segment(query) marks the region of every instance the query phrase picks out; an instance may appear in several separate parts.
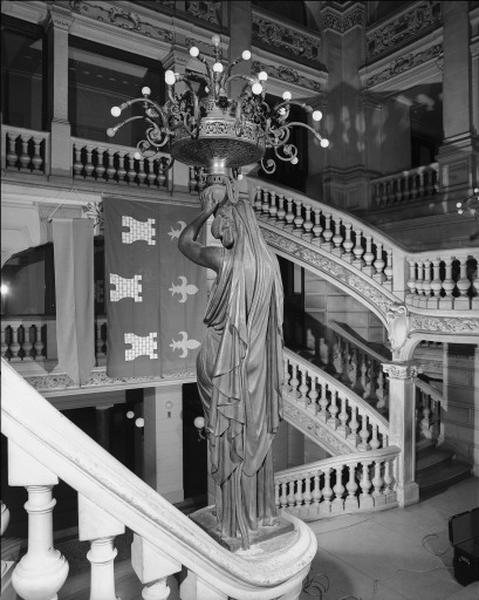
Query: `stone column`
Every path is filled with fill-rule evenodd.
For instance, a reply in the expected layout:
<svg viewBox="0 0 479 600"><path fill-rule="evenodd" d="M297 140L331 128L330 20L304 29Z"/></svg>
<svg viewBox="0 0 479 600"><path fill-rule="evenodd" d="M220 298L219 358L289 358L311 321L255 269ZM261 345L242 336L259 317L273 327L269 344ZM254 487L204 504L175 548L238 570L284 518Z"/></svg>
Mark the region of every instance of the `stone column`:
<svg viewBox="0 0 479 600"><path fill-rule="evenodd" d="M72 156L71 141L71 129L68 117L68 33L73 19L70 11L52 3L50 7L49 18L47 25L47 33L48 55L51 59L51 70L49 74L48 102L51 131L50 148L50 171L52 176L62 176L71 177Z"/></svg>
<svg viewBox="0 0 479 600"><path fill-rule="evenodd" d="M397 495L399 505L403 507L419 501L419 489L415 479L415 389L413 379L418 373L416 366L406 362L401 363L383 363L383 371L389 375L389 444L398 446L401 450L398 460L397 479Z"/></svg>
<svg viewBox="0 0 479 600"><path fill-rule="evenodd" d="M468 1L443 1L442 6L444 28L443 43L444 66L443 75L443 117L444 139L438 154L440 169L440 184L446 201L450 202L451 211L455 211L455 202L470 194L478 176L477 172L479 151L473 139L473 115L477 115L477 107L473 111L472 98L477 96L471 83L472 69L469 45L470 40L468 6Z"/></svg>
<svg viewBox="0 0 479 600"><path fill-rule="evenodd" d="M229 60L231 61L240 56L244 50L251 50L252 38L252 17L251 2L248 0L231 0L228 2L229 14L230 44L229 49ZM235 80L231 83L230 96L234 98L238 97L244 85L244 81L240 80ZM249 61L241 61L234 69L234 73L250 74L251 68L251 60Z"/></svg>
<svg viewBox="0 0 479 600"><path fill-rule="evenodd" d="M183 481L183 442L182 409L182 385L175 384L167 387L148 388L144 390L144 480L171 502L178 502L184 500Z"/></svg>

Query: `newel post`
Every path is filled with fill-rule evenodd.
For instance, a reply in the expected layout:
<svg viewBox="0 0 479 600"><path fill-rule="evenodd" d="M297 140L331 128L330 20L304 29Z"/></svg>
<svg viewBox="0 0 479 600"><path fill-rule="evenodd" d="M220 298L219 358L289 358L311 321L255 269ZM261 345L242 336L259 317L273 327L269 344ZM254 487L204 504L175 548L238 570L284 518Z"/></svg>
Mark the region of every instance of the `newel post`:
<svg viewBox="0 0 479 600"><path fill-rule="evenodd" d="M401 452L398 458L398 470L396 474L397 486L397 493L399 505L404 507L419 501L419 489L415 479L415 393L414 378L418 373L417 367L409 362L398 362L394 363L383 363L383 371L389 375L389 444L401 447Z"/></svg>

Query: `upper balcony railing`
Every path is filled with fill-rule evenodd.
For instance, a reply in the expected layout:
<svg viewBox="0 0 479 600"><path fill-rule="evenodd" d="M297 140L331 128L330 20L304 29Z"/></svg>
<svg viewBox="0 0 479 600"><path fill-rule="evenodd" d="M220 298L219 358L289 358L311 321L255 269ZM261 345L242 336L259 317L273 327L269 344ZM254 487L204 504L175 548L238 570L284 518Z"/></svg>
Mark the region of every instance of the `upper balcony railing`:
<svg viewBox="0 0 479 600"><path fill-rule="evenodd" d="M376 208L390 208L398 206L403 206L408 203L412 203L433 195L438 193L438 184L439 166L437 162L377 178L371 180L371 189L373 205Z"/></svg>

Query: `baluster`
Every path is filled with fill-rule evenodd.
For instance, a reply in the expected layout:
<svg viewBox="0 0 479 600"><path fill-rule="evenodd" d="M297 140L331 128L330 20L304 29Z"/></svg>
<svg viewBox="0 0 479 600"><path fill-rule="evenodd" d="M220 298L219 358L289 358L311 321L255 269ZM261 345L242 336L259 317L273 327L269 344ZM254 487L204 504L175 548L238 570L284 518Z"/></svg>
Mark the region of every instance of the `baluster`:
<svg viewBox="0 0 479 600"><path fill-rule="evenodd" d="M331 507L331 512L335 513L344 511L344 503L343 496L346 490L342 482L342 474L343 466L340 466L335 469L336 475L336 483L333 488L333 490L335 497L332 502Z"/></svg>
<svg viewBox="0 0 479 600"><path fill-rule="evenodd" d="M374 476L372 480L373 490L372 494L374 506L380 506L385 504L385 500L382 489L383 485L383 480L381 474L381 461L375 461L374 468Z"/></svg>
<svg viewBox="0 0 479 600"><path fill-rule="evenodd" d="M395 193L395 198L398 204L401 202L403 198L402 187L402 178L400 175L395 181L396 188Z"/></svg>
<svg viewBox="0 0 479 600"><path fill-rule="evenodd" d="M318 393L317 389L318 377L314 375L310 375L310 379L311 383L309 394L309 406L313 413L316 413L317 409L318 409L317 404Z"/></svg>
<svg viewBox="0 0 479 600"><path fill-rule="evenodd" d="M270 197L269 215L272 220L276 220L277 211L278 211L276 203L277 197L275 192L271 190Z"/></svg>
<svg viewBox="0 0 479 600"><path fill-rule="evenodd" d="M393 275L392 258L392 249L388 249L387 252L386 266L384 269L384 275L386 279L385 283L383 284L389 288L387 289L392 289L392 279Z"/></svg>
<svg viewBox="0 0 479 600"><path fill-rule="evenodd" d="M375 373L374 372L375 370L373 360L365 358L366 367L366 371L365 382L363 385L364 391L362 396L364 400L368 400L372 399L375 395L374 377Z"/></svg>
<svg viewBox="0 0 479 600"><path fill-rule="evenodd" d="M320 501L322 496L320 488L320 478L319 473L315 473L313 482L312 499L312 503L317 505Z"/></svg>
<svg viewBox="0 0 479 600"><path fill-rule="evenodd" d="M118 168L117 172L118 178L118 182L121 183L125 182L125 178L127 174L126 167L125 169L125 164L128 154L127 152L119 152L118 155Z"/></svg>
<svg viewBox="0 0 479 600"><path fill-rule="evenodd" d="M93 173L94 169L94 164L93 166L92 158L93 146L91 145L86 145L86 162L84 167L85 177L91 177Z"/></svg>
<svg viewBox="0 0 479 600"><path fill-rule="evenodd" d="M418 187L418 194L421 198L424 194L424 169L420 168L418 171L419 184Z"/></svg>
<svg viewBox="0 0 479 600"><path fill-rule="evenodd" d="M332 214L325 214L325 227L323 233L323 237L324 241L321 243L321 247L330 252L332 249L332 244L331 239L333 236L333 232L331 229L331 222Z"/></svg>
<svg viewBox="0 0 479 600"><path fill-rule="evenodd" d="M409 289L410 294L414 295L417 293L416 282L416 263L415 259L408 258L409 268L409 277L407 282L407 286Z"/></svg>
<svg viewBox="0 0 479 600"><path fill-rule="evenodd" d="M359 434L361 441L358 445L358 450L365 451L370 449L368 442L369 435L368 424L368 419L367 415L362 414L361 417L361 428Z"/></svg>
<svg viewBox="0 0 479 600"><path fill-rule="evenodd" d="M442 283L442 288L444 291L444 296L439 299L439 309L452 309L454 299L452 295L453 289L454 291L455 284L452 278L452 267L453 257L449 256L443 259L445 264L445 277Z"/></svg>
<svg viewBox="0 0 479 600"><path fill-rule="evenodd" d="M331 419L333 421L335 430L338 425L338 420L337 416L340 409L339 410L338 401L339 401L338 394L336 391L332 391L331 394L331 400L328 411Z"/></svg>
<svg viewBox="0 0 479 600"><path fill-rule="evenodd" d="M142 598L145 600L167 600L170 595L170 589L167 582L168 576L181 571L181 564L171 558L159 549L137 534L134 534L134 538L131 547L131 558L132 566L140 581L145 586L142 591Z"/></svg>
<svg viewBox="0 0 479 600"><path fill-rule="evenodd" d="M96 159L97 157L95 173L96 171L96 177L97 181L105 181L104 175L106 170L104 163L104 154L107 150L101 146L96 149Z"/></svg>
<svg viewBox="0 0 479 600"><path fill-rule="evenodd" d="M309 403L309 399L307 393L309 389L307 383L307 371L304 367L299 369L301 377L301 383L298 390L299 394L298 400L306 409Z"/></svg>
<svg viewBox="0 0 479 600"><path fill-rule="evenodd" d="M393 490L393 486L394 480L392 474L392 460L387 460L385 461L384 484L384 488L383 492L385 500L385 503L387 503L395 501L395 494Z"/></svg>
<svg viewBox="0 0 479 600"><path fill-rule="evenodd" d="M334 231L335 229L334 235L332 239L334 246L332 253L338 256L341 256L343 252L341 245L343 241L343 237L341 234L341 219L336 217L334 223Z"/></svg>
<svg viewBox="0 0 479 600"><path fill-rule="evenodd" d="M381 367L377 374L375 395L377 399L376 410L382 414L387 413L387 402L386 383L386 379L383 371Z"/></svg>
<svg viewBox="0 0 479 600"><path fill-rule="evenodd" d="M456 283L457 288L460 295L454 299L454 308L457 310L465 309L469 309L471 306L470 300L468 296L469 289L471 288L471 282L467 276L467 266L468 256L466 255L456 257L459 262L460 270L459 277Z"/></svg>
<svg viewBox="0 0 479 600"><path fill-rule="evenodd" d="M101 337L102 342L101 351L106 357L107 351L107 323L103 322L100 327Z"/></svg>
<svg viewBox="0 0 479 600"><path fill-rule="evenodd" d="M8 358L7 354L8 346L7 342L6 341L6 329L2 325L0 330L1 334L1 357L6 358Z"/></svg>
<svg viewBox="0 0 479 600"><path fill-rule="evenodd" d="M155 159L152 157L146 158L148 167L147 170L148 171L146 177L148 184L150 187L154 187L156 183L157 179L157 176L155 170Z"/></svg>
<svg viewBox="0 0 479 600"><path fill-rule="evenodd" d="M269 191L265 189L263 189L263 198L261 207L262 211L262 214L268 216L269 212Z"/></svg>
<svg viewBox="0 0 479 600"><path fill-rule="evenodd" d="M74 153L74 158L73 169L74 177L78 177L82 175L83 169L83 165L81 157L82 148L76 143L75 142L73 147Z"/></svg>
<svg viewBox="0 0 479 600"><path fill-rule="evenodd" d="M145 171L145 160L142 156L138 161L138 171L137 175L138 179L138 183L140 186L143 185L147 177L147 175Z"/></svg>
<svg viewBox="0 0 479 600"><path fill-rule="evenodd" d="M44 345L41 334L41 326L35 326L34 331L33 349L33 353L36 359L43 357Z"/></svg>
<svg viewBox="0 0 479 600"><path fill-rule="evenodd" d="M323 513L327 513L327 514L331 512L331 500L333 493L331 486L331 469L327 468L324 472L324 484L322 494L324 501L320 506L320 512Z"/></svg>
<svg viewBox="0 0 479 600"><path fill-rule="evenodd" d="M372 450L376 450L380 447L379 434L378 425L374 424L372 426L372 432L371 439L369 443L369 445Z"/></svg>
<svg viewBox="0 0 479 600"><path fill-rule="evenodd" d="M313 237L312 231L313 225L313 223L311 219L311 210L312 210L311 206L307 205L305 205L305 218L303 224L304 233L303 235L304 239L310 240L311 241Z"/></svg>
<svg viewBox="0 0 479 600"><path fill-rule="evenodd" d="M0 502L1 506L0 531L0 537L4 537L3 536L8 526L10 519L10 512L6 505L2 502ZM3 588L3 582L7 582L6 578L8 572L14 564L14 561L8 561L1 558L1 564L0 579L2 582L2 586Z"/></svg>
<svg viewBox="0 0 479 600"><path fill-rule="evenodd" d="M20 170L29 170L31 159L28 151L28 147L30 139L31 139L29 134L21 134L21 140L22 150L19 158L20 164Z"/></svg>
<svg viewBox="0 0 479 600"><path fill-rule="evenodd" d="M358 229L355 233L355 243L353 249L354 259L352 264L358 269L362 269L364 262L362 258L364 251L362 244L362 231Z"/></svg>
<svg viewBox="0 0 479 600"><path fill-rule="evenodd" d="M106 150L107 156L107 163L106 176L108 181L114 181L115 179L116 173L116 169L114 163L115 157L115 153L112 149L108 149Z"/></svg>
<svg viewBox="0 0 479 600"><path fill-rule="evenodd" d="M162 157L161 159L154 161L157 166L158 175L157 176L157 183L158 187L168 187L168 160L166 157Z"/></svg>
<svg viewBox="0 0 479 600"><path fill-rule="evenodd" d="M126 530L123 524L96 504L82 495L78 493L78 532L80 541L90 541L90 549L86 556L90 564L90 600L116 600L114 569L114 562L117 552L113 542L115 536L123 534Z"/></svg>
<svg viewBox="0 0 479 600"><path fill-rule="evenodd" d="M328 364L329 366L329 347L325 339L321 337L319 341L319 355L323 368L325 368Z"/></svg>
<svg viewBox="0 0 479 600"><path fill-rule="evenodd" d="M283 508L287 506L288 497L287 492L287 481L281 481L281 485L280 504L281 508Z"/></svg>
<svg viewBox="0 0 479 600"><path fill-rule="evenodd" d="M280 506L280 483L276 478L274 483L275 493L275 505L279 510Z"/></svg>
<svg viewBox="0 0 479 600"><path fill-rule="evenodd" d="M378 242L376 248L376 259L373 264L374 268L375 268L376 272L373 276L374 280L381 283L387 278L383 272L386 264L383 258L383 248L382 243Z"/></svg>
<svg viewBox="0 0 479 600"><path fill-rule="evenodd" d="M11 327L11 340L9 349L11 353L11 359L17 359L21 358L20 354L21 346L19 342L19 328Z"/></svg>
<svg viewBox="0 0 479 600"><path fill-rule="evenodd" d="M7 325L3 331L4 339L6 348L3 356L9 360L9 361L13 358L13 353L11 349L11 345L13 341L13 328L9 325Z"/></svg>
<svg viewBox="0 0 479 600"><path fill-rule="evenodd" d="M99 321L95 320L95 337L96 357L97 359L101 356L102 352L102 342L103 344L101 337L101 324Z"/></svg>
<svg viewBox="0 0 479 600"><path fill-rule="evenodd" d="M424 262L424 278L422 284L422 290L423 296L420 298L422 306L427 306L428 302L431 292L431 282L432 278L431 271L431 260L427 258Z"/></svg>
<svg viewBox="0 0 479 600"><path fill-rule="evenodd" d="M52 487L58 484L58 477L18 446L9 440L8 445L9 470L8 474L10 486L21 486L26 488L28 497L24 507L28 515L28 543L27 552L16 566L12 574L12 587L18 595L26 600L47 599L56 600L58 590L62 587L67 577L69 568L67 562L60 552L53 547L53 527L52 514L56 501L52 496Z"/></svg>
<svg viewBox="0 0 479 600"><path fill-rule="evenodd" d="M9 134L8 137L8 150L6 158L7 167L13 167L17 166L18 157L16 150L16 137L14 137Z"/></svg>
<svg viewBox="0 0 479 600"><path fill-rule="evenodd" d="M299 478L296 482L295 504L295 506L301 506L303 503L304 498L303 497L303 490L302 492L303 484L303 480Z"/></svg>
<svg viewBox="0 0 479 600"><path fill-rule="evenodd" d="M296 209L296 215L293 221L294 225L294 232L297 233L301 233L299 230L301 229L304 222L304 218L302 216L302 202L300 201L296 201L294 202Z"/></svg>
<svg viewBox="0 0 479 600"><path fill-rule="evenodd" d="M350 433L348 437L349 439L353 439L355 447L358 445L358 431L359 427L358 414L358 406L352 406L351 411L351 418L349 423L349 427Z"/></svg>
<svg viewBox="0 0 479 600"><path fill-rule="evenodd" d="M347 357L347 371L346 376L348 380L348 386L353 390L358 390L358 386L359 382L358 377L358 354L352 346L348 343L349 351Z"/></svg>
<svg viewBox="0 0 479 600"><path fill-rule="evenodd" d="M347 495L345 501L345 510L358 510L358 500L356 496L356 493L358 489L358 485L355 480L355 472L357 463L347 464L348 472L348 480L346 484Z"/></svg>
<svg viewBox="0 0 479 600"><path fill-rule="evenodd" d="M32 163L33 167L35 173L41 173L43 165L43 160L41 156L41 144L44 139L40 136L33 136L34 150L34 154L32 159Z"/></svg>
<svg viewBox="0 0 479 600"><path fill-rule="evenodd" d="M23 358L27 360L33 360L33 343L35 331L34 330L35 328L33 324L28 327L24 333L24 339L22 347L24 355Z"/></svg>
<svg viewBox="0 0 479 600"><path fill-rule="evenodd" d="M312 230L313 236L313 243L318 244L318 246L321 242L321 234L323 230L320 220L321 216L321 210L319 209L314 209L314 225Z"/></svg>
<svg viewBox="0 0 479 600"><path fill-rule="evenodd" d="M349 223L344 224L345 228L345 238L342 245L343 245L344 253L342 259L349 263L352 263L354 258L352 253L353 243L351 239L352 224Z"/></svg>
<svg viewBox="0 0 479 600"><path fill-rule="evenodd" d="M344 359L342 350L341 345L340 338L336 336L333 348L333 364L335 371L335 377L341 380L344 370Z"/></svg>
<svg viewBox="0 0 479 600"><path fill-rule="evenodd" d="M279 222L282 227L283 223L286 213L284 206L285 199L283 195L284 194L280 194L278 198L278 209L276 214L278 222Z"/></svg>
<svg viewBox="0 0 479 600"><path fill-rule="evenodd" d="M253 207L256 212L260 212L261 211L262 201L262 194L263 190L264 189L257 185L256 190L255 197L253 205Z"/></svg>
<svg viewBox="0 0 479 600"><path fill-rule="evenodd" d="M432 279L430 283L431 296L428 300L427 305L428 308L433 308L437 309L439 304L440 296L441 285L440 274L440 258L436 257L437 258L432 259Z"/></svg>
<svg viewBox="0 0 479 600"><path fill-rule="evenodd" d="M365 263L362 270L368 275L371 276L374 274L374 269L372 263L374 259L374 255L372 251L372 235L365 235L366 243L366 251L363 256L363 259Z"/></svg>
<svg viewBox="0 0 479 600"><path fill-rule="evenodd" d="M289 382L291 377L289 371L289 362L286 356L283 356L283 386L288 392L291 391L291 386Z"/></svg>
<svg viewBox="0 0 479 600"><path fill-rule="evenodd" d="M128 183L131 184L136 183L136 179L137 173L136 169L134 156L130 154L128 154L128 168L127 175Z"/></svg>
<svg viewBox="0 0 479 600"><path fill-rule="evenodd" d="M25 355L24 345L25 341L25 329L23 325L21 323L17 329L17 341L20 347L17 353L17 357L20 358L23 362Z"/></svg>
<svg viewBox="0 0 479 600"><path fill-rule="evenodd" d="M371 483L369 473L369 469L370 461L362 462L362 476L360 480L359 485L361 492L359 496L359 505L360 509L369 509L373 508L373 500L369 493L371 487Z"/></svg>
<svg viewBox="0 0 479 600"><path fill-rule="evenodd" d="M346 405L347 399L342 395L340 399L341 409L338 416L339 424L336 430L347 437L349 433L349 429L346 424L348 420L348 414L346 409Z"/></svg>
<svg viewBox="0 0 479 600"><path fill-rule="evenodd" d="M430 416L431 412L429 403L429 399L424 392L418 389L420 397L420 402L422 417L420 424L421 435L426 439L432 439L431 423Z"/></svg>
<svg viewBox="0 0 479 600"><path fill-rule="evenodd" d="M359 367L359 377L358 394L365 400L365 395L369 393L369 390L367 390L368 378L368 366L366 353L361 353L361 361Z"/></svg>
<svg viewBox="0 0 479 600"><path fill-rule="evenodd" d="M287 211L285 217L286 224L285 226L288 230L292 230L294 227L293 222L295 218L292 207L293 201L292 197L287 197L286 199L287 207Z"/></svg>
<svg viewBox="0 0 479 600"><path fill-rule="evenodd" d="M293 396L297 398L300 394L298 391L299 380L298 377L298 371L299 369L297 364L292 364L292 375L289 383Z"/></svg>
<svg viewBox="0 0 479 600"><path fill-rule="evenodd" d="M290 481L288 482L289 492L287 498L287 506L290 507L294 506L295 502L295 493L294 489L295 485L295 481Z"/></svg>

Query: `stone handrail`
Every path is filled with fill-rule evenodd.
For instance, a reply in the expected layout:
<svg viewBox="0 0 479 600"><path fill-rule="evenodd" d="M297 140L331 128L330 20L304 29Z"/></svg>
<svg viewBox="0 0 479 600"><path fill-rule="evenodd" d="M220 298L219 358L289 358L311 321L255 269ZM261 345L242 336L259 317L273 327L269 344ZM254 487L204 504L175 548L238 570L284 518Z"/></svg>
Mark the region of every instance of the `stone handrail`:
<svg viewBox="0 0 479 600"><path fill-rule="evenodd" d="M158 574L151 581L179 571L183 564L194 577L196 591L201 586L204 594L182 593L183 600L210 598L225 600L229 597L247 600L270 600L283 597L293 600L299 596L301 585L316 551L316 540L310 529L302 522L290 516L295 528L281 550L260 554L253 550L234 555L222 547L153 489L132 473L54 408L2 359L2 431L14 450L43 466L32 481L23 483L13 474L9 474L9 482L14 485L33 485L41 483L41 469L56 475L77 491L84 505L101 509L108 518L86 523L87 532L82 539L102 538L102 532L91 531L97 527L108 527L104 520L122 524L133 530L137 537L165 557L163 564L157 563ZM29 549L29 562L33 562L35 549ZM95 554L92 543L91 561ZM51 496L47 503L51 512Z"/></svg>
<svg viewBox="0 0 479 600"><path fill-rule="evenodd" d="M401 449L393 445L386 448L337 456L281 471L275 474L275 498L278 507L307 520L329 517L333 514L355 512L361 510L375 510L382 509L387 505L391 508L397 505L396 488L397 458Z"/></svg>
<svg viewBox="0 0 479 600"><path fill-rule="evenodd" d="M37 131L24 128L2 125L1 129L2 133L1 148L2 146L2 168L6 171L18 171L24 173L31 173L41 175L47 175L49 172L49 156L50 132Z"/></svg>
<svg viewBox="0 0 479 600"><path fill-rule="evenodd" d="M417 167L392 174L375 178L371 180L372 199L374 204L377 208L389 208L398 205L402 205L406 202L429 196L438 192L438 180L439 166L437 162Z"/></svg>

